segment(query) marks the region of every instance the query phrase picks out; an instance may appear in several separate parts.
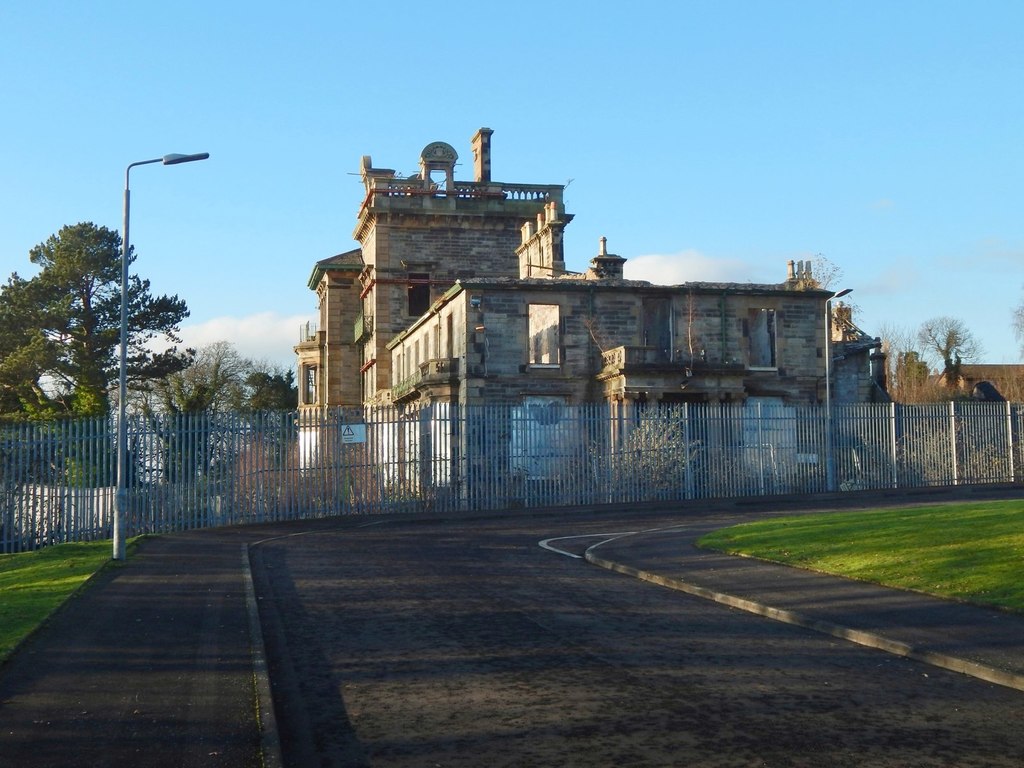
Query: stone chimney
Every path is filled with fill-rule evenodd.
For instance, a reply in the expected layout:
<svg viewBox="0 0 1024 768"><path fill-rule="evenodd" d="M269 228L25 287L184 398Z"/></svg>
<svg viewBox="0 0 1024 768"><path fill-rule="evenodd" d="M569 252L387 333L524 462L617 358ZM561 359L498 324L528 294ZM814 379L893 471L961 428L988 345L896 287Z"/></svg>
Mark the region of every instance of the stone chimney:
<svg viewBox="0 0 1024 768"><path fill-rule="evenodd" d="M869 367L870 377L878 388L883 391L887 392L886 357L888 356L881 350L881 339L876 339L880 344L872 350L869 356Z"/></svg>
<svg viewBox="0 0 1024 768"><path fill-rule="evenodd" d="M604 236L599 239L599 253L590 261L590 268L584 276L588 279L622 279L625 258L607 252L607 240Z"/></svg>
<svg viewBox="0 0 1024 768"><path fill-rule="evenodd" d="M471 143L474 159L474 178L476 182L491 183L491 137L493 130L482 126L472 138Z"/></svg>
<svg viewBox="0 0 1024 768"><path fill-rule="evenodd" d="M787 275L786 284L788 288L805 289L818 287L815 279L812 273L812 261L808 259L796 261L790 260L787 263Z"/></svg>
<svg viewBox="0 0 1024 768"><path fill-rule="evenodd" d="M561 217L557 202L549 201L537 215L535 220L526 220L521 227L521 245L516 249L520 270L520 278L542 277L549 278L559 277L565 273L563 233L569 217Z"/></svg>

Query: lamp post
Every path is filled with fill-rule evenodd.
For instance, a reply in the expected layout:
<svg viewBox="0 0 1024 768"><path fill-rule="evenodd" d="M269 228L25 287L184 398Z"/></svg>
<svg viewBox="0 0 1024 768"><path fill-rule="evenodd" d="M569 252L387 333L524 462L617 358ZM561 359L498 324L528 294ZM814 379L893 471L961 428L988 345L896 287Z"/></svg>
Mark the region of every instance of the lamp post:
<svg viewBox="0 0 1024 768"><path fill-rule="evenodd" d="M130 212L130 172L133 167L160 162L164 165L172 165L208 159L209 153L192 154L171 154L153 159L131 163L126 167L123 209L123 231L121 277L120 338L117 434L117 483L113 532L113 560L124 560L126 556L126 543L124 537L124 524L127 507L127 436L126 413L127 387L127 350L128 342L127 311L130 243L129 234Z"/></svg>
<svg viewBox="0 0 1024 768"><path fill-rule="evenodd" d="M832 294L825 302L825 316L824 320L825 340L825 411L826 433L825 449L826 453L826 491L835 491L835 472L832 445L831 387L831 364L832 360L831 343L831 325L832 313L831 302L835 299L849 294L853 289L843 289Z"/></svg>

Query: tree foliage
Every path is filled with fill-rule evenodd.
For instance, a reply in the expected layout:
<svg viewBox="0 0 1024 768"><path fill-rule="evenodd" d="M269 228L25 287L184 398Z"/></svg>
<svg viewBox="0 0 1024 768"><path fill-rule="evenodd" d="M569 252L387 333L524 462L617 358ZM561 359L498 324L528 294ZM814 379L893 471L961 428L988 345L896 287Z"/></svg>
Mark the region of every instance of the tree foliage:
<svg viewBox="0 0 1024 768"><path fill-rule="evenodd" d="M248 362L227 342L217 342L197 350L188 367L151 383L151 390L155 397L157 409L170 413L190 413L231 410L241 397L239 393Z"/></svg>
<svg viewBox="0 0 1024 768"><path fill-rule="evenodd" d="M929 367L923 360L919 352L915 350L909 350L896 354L894 362L895 376L898 390L904 394L903 402L918 402L931 400L931 397L921 397L930 390L929 383L930 371Z"/></svg>
<svg viewBox="0 0 1024 768"><path fill-rule="evenodd" d="M254 370L248 376L245 382L247 397L244 408L254 411L262 411L295 409L298 398L298 393L293 370Z"/></svg>
<svg viewBox="0 0 1024 768"><path fill-rule="evenodd" d="M30 261L40 269L35 277L26 280L14 273L0 291L0 405L4 413L39 418L50 418L63 415L96 416L109 412L109 391L118 378L120 333L121 238L118 232L87 222L66 226L29 252ZM147 343L160 336L176 345L179 323L188 316L187 304L176 296L153 296L149 282L131 274L127 285L128 375L133 383L163 377L184 367L188 358L175 347L157 354L147 348ZM135 260L134 251L129 254L129 265Z"/></svg>
<svg viewBox="0 0 1024 768"><path fill-rule="evenodd" d="M916 331L891 325L883 325L880 333L886 358L887 391L894 401L902 403L917 403L940 402L949 399L949 391L940 385L932 375L931 369L924 357Z"/></svg>
<svg viewBox="0 0 1024 768"><path fill-rule="evenodd" d="M292 409L296 407L298 394L292 370L284 371L262 362L243 357L228 341L219 341L203 347L196 352L189 366L152 383L145 408L170 413L224 412L229 411L245 412Z"/></svg>

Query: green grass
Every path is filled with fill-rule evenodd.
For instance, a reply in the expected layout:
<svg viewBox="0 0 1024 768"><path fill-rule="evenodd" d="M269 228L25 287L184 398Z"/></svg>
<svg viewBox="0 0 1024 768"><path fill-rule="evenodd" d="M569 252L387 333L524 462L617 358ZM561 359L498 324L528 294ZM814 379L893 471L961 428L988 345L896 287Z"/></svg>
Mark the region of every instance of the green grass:
<svg viewBox="0 0 1024 768"><path fill-rule="evenodd" d="M90 578L95 573L111 561L111 541L98 541L57 545L26 553L0 555L0 662L6 659L17 645Z"/></svg>
<svg viewBox="0 0 1024 768"><path fill-rule="evenodd" d="M821 514L767 520L715 531L699 540L699 546L784 563L808 569L1024 613L1024 501L999 501Z"/></svg>

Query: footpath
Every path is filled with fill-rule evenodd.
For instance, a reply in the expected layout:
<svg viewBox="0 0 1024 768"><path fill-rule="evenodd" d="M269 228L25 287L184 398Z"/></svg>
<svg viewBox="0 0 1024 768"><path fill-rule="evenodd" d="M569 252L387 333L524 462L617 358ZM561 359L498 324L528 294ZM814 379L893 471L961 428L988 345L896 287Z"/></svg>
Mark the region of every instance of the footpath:
<svg viewBox="0 0 1024 768"><path fill-rule="evenodd" d="M684 531L665 530L631 535L589 548L584 557L593 564L773 620L784 622L1024 692L1024 616L783 566L699 549L693 543L704 533L723 526L687 525Z"/></svg>
<svg viewBox="0 0 1024 768"><path fill-rule="evenodd" d="M172 534L143 540L135 557L101 571L92 582L61 609L0 668L0 768L228 766L238 768L280 765L262 657L262 635L254 615L246 545L273 534L269 529L238 528ZM977 677L987 682L1024 690L1024 617L700 550L692 543L706 530L759 514L749 503L734 513L703 516L690 509L677 526L619 538L589 548L585 557L594 564L742 609Z"/></svg>
<svg viewBox="0 0 1024 768"><path fill-rule="evenodd" d="M161 536L143 540L136 554L123 564L112 564L66 604L0 668L0 768L60 768L221 766L243 768L260 766L260 731L258 727L242 548L247 536L238 530L226 529Z"/></svg>

